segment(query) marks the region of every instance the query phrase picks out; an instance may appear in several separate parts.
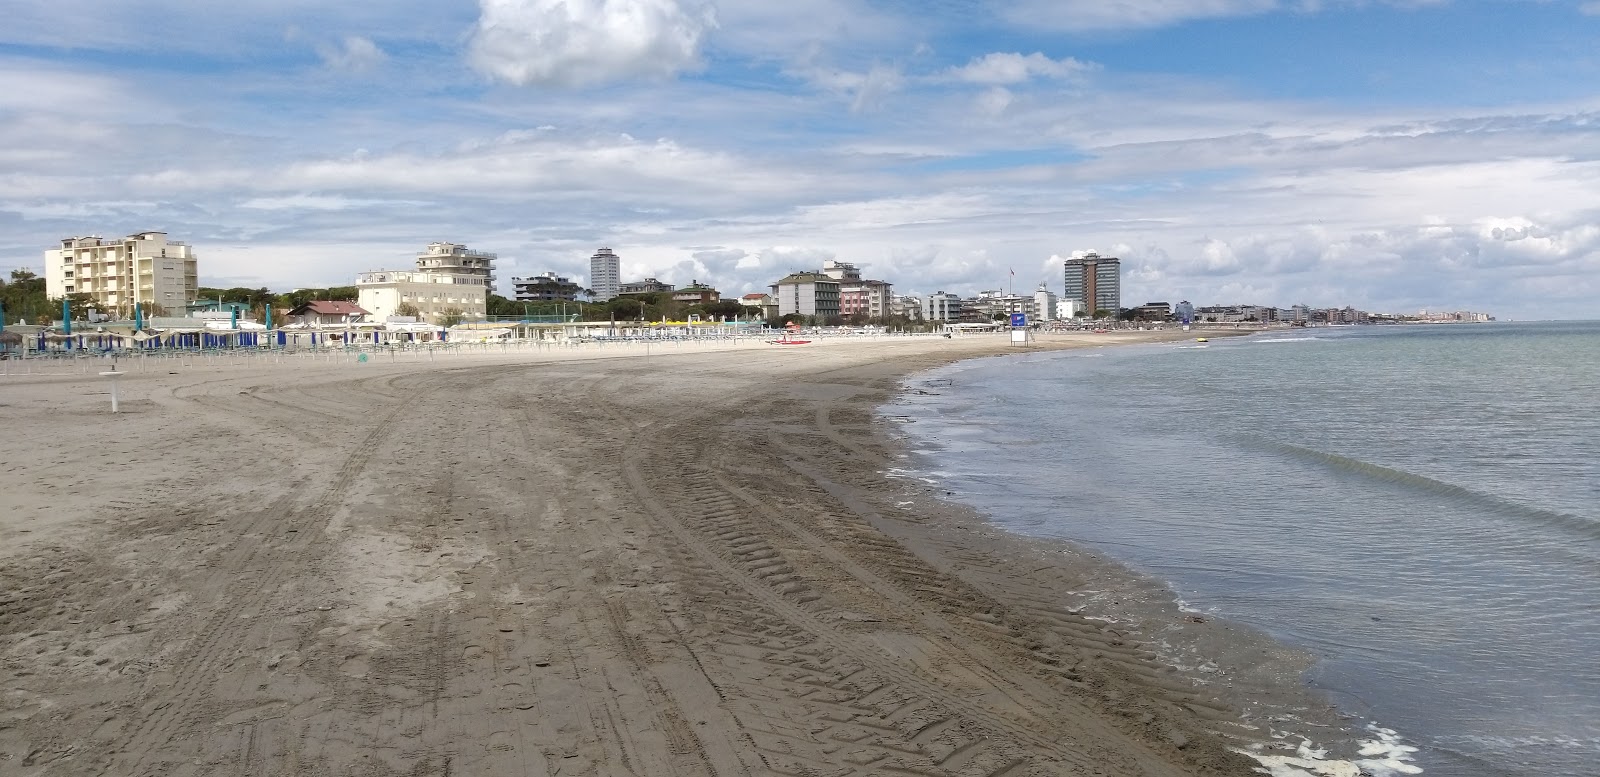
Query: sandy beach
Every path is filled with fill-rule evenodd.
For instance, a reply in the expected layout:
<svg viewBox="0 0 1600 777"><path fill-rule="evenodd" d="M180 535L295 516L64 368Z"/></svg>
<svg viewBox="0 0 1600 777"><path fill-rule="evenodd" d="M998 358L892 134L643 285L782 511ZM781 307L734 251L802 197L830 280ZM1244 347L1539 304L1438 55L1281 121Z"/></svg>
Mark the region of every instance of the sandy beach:
<svg viewBox="0 0 1600 777"><path fill-rule="evenodd" d="M910 373L957 359L1016 352L1002 336L841 341L802 346L599 348L393 363L378 360L225 367L167 365L121 378L121 413L111 415L105 382L92 374L0 376L4 510L0 522L0 773L11 775L1150 775L1249 774L1258 763L1233 751L1252 742L1240 707L1290 687L1304 659L1240 630L1179 613L1161 589L1084 552L1002 534L925 485L887 477L897 454L890 426L876 415ZM1213 669L1250 664L1257 673L1215 683L1163 660L1154 642L1200 651ZM1083 347L1194 335L1171 332L1046 336L1038 347ZM1122 586L1119 613L1069 607L1071 591Z"/></svg>

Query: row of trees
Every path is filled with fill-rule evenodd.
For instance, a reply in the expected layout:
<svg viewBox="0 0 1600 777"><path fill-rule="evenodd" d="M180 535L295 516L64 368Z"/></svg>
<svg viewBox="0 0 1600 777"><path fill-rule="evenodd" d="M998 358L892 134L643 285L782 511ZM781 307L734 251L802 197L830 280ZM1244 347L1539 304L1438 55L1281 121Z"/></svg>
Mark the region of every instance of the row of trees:
<svg viewBox="0 0 1600 777"><path fill-rule="evenodd" d="M9 279L0 279L0 303L4 309L4 324L15 324L25 321L34 324L49 324L60 320L63 299L48 297L45 279L26 269L11 270ZM87 320L91 309L95 306L89 294L72 294L67 296L67 301L72 317L76 320Z"/></svg>

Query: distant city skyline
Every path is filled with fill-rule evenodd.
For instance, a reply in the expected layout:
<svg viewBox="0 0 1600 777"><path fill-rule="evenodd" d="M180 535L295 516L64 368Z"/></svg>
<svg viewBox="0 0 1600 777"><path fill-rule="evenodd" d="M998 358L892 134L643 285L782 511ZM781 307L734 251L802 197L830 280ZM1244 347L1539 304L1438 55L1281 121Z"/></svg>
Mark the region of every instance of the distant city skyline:
<svg viewBox="0 0 1600 777"><path fill-rule="evenodd" d="M1592 0L1492 3L999 0L957 4L816 0L779 4L717 0L574 0L553 14L554 0L402 1L378 5L155 0L134 4L20 0L0 31L0 156L0 269L39 268L40 250L69 236L165 231L201 247L208 284L248 287L343 284L356 273L401 262L419 245L450 240L497 254L503 278L555 273L588 286L588 259L600 245L618 252L622 278L709 283L732 294L761 290L780 276L834 259L896 284L896 291L966 293L1046 282L1059 294L1064 260L1084 250L1121 258L1124 302L1179 298L1407 311L1436 306L1494 311L1505 318L1587 317L1600 290L1600 147L1595 143L1600 5Z"/></svg>

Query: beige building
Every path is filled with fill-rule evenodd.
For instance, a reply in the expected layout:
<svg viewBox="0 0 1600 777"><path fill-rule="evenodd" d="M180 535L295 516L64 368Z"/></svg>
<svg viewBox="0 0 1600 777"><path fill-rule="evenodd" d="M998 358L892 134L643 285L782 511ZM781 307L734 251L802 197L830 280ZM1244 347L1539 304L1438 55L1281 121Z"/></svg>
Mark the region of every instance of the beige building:
<svg viewBox="0 0 1600 777"><path fill-rule="evenodd" d="M53 298L79 293L90 295L105 312L128 318L133 316L135 302L142 305L146 316L162 312L180 316L197 295L198 285L197 260L191 247L185 243L168 240L165 233L153 231L133 234L119 239L108 240L95 236L64 238L59 248L44 251L47 294Z"/></svg>
<svg viewBox="0 0 1600 777"><path fill-rule="evenodd" d="M370 314L370 320L381 322L392 316L405 315L397 312L404 305L415 308L420 321L437 324L448 316L459 314L463 320L481 320L486 317L487 297L494 289L494 254L472 251L463 245L448 243L432 243L416 258L417 270L387 270L362 273L357 276L358 305Z"/></svg>

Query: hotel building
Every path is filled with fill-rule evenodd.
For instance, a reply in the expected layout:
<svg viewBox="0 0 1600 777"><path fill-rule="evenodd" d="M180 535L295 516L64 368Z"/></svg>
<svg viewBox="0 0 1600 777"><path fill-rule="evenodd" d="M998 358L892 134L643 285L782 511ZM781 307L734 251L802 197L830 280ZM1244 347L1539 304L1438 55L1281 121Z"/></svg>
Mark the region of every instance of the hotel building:
<svg viewBox="0 0 1600 777"><path fill-rule="evenodd" d="M417 270L385 270L362 273L357 276L359 306L371 314L373 320L382 321L394 315L403 304L416 308L420 321L435 323L452 314L458 314L465 320L481 320L486 317L487 295L493 291L495 254L472 251L462 245L449 243L432 243L416 260Z"/></svg>
<svg viewBox="0 0 1600 777"><path fill-rule="evenodd" d="M163 312L179 316L196 297L198 288L197 258L189 244L168 240L165 232L151 231L111 240L95 236L64 238L59 248L44 251L47 296L57 298L72 294L88 294L100 310L131 319L136 302L142 306L147 316Z"/></svg>

